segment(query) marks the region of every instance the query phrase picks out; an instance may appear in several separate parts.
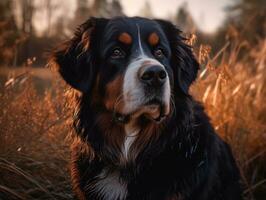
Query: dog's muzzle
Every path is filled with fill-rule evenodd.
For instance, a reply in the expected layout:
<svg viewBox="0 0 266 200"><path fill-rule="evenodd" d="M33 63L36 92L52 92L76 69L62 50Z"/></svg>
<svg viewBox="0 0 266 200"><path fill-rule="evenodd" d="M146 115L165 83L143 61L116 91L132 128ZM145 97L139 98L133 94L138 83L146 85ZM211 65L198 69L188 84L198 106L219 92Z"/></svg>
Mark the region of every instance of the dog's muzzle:
<svg viewBox="0 0 266 200"><path fill-rule="evenodd" d="M124 114L129 114L134 117L138 117L142 115L146 116L156 121L161 121L169 112L170 108L170 86L169 77L165 68L160 62L154 59L146 57L142 57L144 58L137 59L130 63L126 71L124 79L123 92L125 105L124 108Z"/></svg>

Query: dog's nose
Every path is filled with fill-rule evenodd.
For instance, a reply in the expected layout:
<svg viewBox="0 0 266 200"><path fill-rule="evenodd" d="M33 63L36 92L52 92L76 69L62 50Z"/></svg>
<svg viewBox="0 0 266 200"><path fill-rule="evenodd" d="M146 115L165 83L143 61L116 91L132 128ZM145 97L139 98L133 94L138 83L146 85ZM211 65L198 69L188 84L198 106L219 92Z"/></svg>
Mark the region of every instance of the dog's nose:
<svg viewBox="0 0 266 200"><path fill-rule="evenodd" d="M153 66L146 67L142 70L140 71L139 76L140 80L145 84L149 85L150 86L159 86L163 85L166 80L166 76L167 76L166 72L163 68L162 66L156 65L151 65Z"/></svg>

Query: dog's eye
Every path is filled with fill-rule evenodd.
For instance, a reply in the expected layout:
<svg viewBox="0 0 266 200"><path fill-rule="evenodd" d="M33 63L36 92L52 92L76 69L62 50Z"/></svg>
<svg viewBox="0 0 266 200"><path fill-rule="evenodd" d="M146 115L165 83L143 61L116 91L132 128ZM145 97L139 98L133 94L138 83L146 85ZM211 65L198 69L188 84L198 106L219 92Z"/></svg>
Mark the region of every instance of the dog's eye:
<svg viewBox="0 0 266 200"><path fill-rule="evenodd" d="M125 54L123 50L119 48L115 48L112 52L111 54L111 58L116 59L124 58L125 56Z"/></svg>
<svg viewBox="0 0 266 200"><path fill-rule="evenodd" d="M155 57L160 58L164 57L164 54L162 49L156 49L154 52Z"/></svg>

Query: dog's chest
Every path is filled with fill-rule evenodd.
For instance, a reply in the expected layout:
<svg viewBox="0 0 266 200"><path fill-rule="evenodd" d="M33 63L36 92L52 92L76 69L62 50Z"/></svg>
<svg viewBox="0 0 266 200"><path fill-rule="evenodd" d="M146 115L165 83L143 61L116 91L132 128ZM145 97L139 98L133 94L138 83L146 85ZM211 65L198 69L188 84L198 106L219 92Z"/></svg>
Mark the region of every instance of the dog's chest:
<svg viewBox="0 0 266 200"><path fill-rule="evenodd" d="M99 199L106 200L112 200L114 199L119 200L123 200L126 198L127 194L127 183L124 182L120 179L119 174L118 172L108 173L105 171L101 172L97 177L96 182L93 187L92 189L94 193L96 193L98 197L102 197Z"/></svg>
<svg viewBox="0 0 266 200"><path fill-rule="evenodd" d="M91 188L93 192L97 194L98 197L103 200L114 200L112 199L119 200L125 200L128 192L127 187L127 183L123 180L121 179L119 171L109 172L106 170L104 170L97 176L92 188ZM138 131L134 131L127 129L126 131L126 135L122 150L122 153L125 160L127 160L130 149L131 146L135 139L136 135Z"/></svg>

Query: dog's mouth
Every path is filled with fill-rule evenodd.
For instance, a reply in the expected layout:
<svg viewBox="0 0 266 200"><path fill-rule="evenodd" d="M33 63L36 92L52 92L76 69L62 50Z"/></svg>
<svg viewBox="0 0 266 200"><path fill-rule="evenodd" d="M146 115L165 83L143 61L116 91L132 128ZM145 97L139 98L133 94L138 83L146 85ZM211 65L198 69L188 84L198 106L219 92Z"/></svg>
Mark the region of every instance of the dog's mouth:
<svg viewBox="0 0 266 200"><path fill-rule="evenodd" d="M133 120L138 118L142 116L156 123L160 123L167 117L168 113L167 113L164 105L160 104L147 104L136 110L136 111L129 114L123 114L115 112L114 113L114 118L116 122L121 123L127 123L131 120L133 119Z"/></svg>
<svg viewBox="0 0 266 200"><path fill-rule="evenodd" d="M166 117L168 114L168 112L167 105L166 105L159 99L158 99L155 98L151 100L147 102L142 106L135 112L132 114L132 118L137 118L141 116L145 116L144 117L157 123L159 123L163 121Z"/></svg>
<svg viewBox="0 0 266 200"><path fill-rule="evenodd" d="M150 105L148 109L149 109L149 112L144 113L144 116L149 119L157 123L159 123L163 121L166 117L166 115L163 111L163 106L161 105Z"/></svg>

